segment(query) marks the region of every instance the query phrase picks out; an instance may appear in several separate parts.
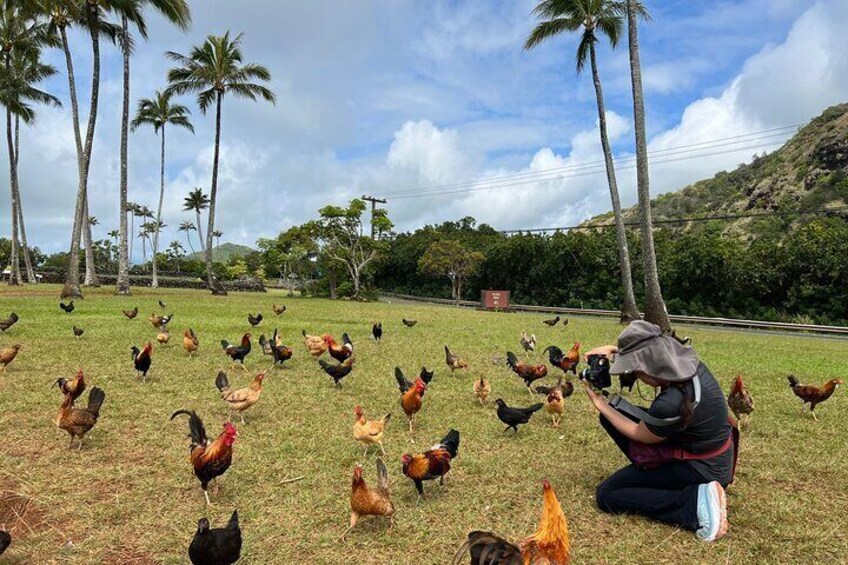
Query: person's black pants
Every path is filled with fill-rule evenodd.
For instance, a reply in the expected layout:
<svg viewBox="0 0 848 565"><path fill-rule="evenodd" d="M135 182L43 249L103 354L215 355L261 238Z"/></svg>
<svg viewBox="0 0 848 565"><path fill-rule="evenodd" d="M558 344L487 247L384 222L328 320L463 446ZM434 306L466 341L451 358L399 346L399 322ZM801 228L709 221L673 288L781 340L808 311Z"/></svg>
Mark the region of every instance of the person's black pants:
<svg viewBox="0 0 848 565"><path fill-rule="evenodd" d="M685 461L674 461L650 470L646 470L632 464L619 470L599 485L596 494L597 505L602 511L615 514L629 513L644 516L651 519L679 526L692 531L697 530L699 526L697 515L698 486L709 481L691 465ZM628 457L629 440L620 432L602 415L599 422L622 451Z"/></svg>

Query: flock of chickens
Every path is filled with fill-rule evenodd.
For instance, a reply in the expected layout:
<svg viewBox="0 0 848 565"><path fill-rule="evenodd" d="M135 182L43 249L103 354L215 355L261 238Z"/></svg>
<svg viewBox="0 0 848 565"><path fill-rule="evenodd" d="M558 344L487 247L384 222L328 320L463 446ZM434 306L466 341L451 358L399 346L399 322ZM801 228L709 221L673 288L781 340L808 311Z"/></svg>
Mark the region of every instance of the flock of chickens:
<svg viewBox="0 0 848 565"><path fill-rule="evenodd" d="M517 546L490 532L473 531L454 557L457 564L469 552L472 565L536 563L568 564L570 553L567 521L550 483L543 482L543 508L538 530ZM246 388L233 389L225 372L219 372L214 383L230 415L218 436L210 438L200 417L193 410L179 409L170 417L188 416L190 462L209 506L209 485L218 490L217 480L229 469L238 432L232 422L235 413L245 425L245 412L260 401L265 373L259 373ZM544 409L551 417L553 428L559 427L564 410L564 400L574 393L574 385L567 374L577 376L581 344L576 341L567 352L554 345L543 350L551 366L563 372L554 386L535 385L548 375L547 365L522 362L515 353L508 351L505 359L495 356L492 363L508 365L532 396L541 395L544 400L525 407L510 406L502 399L495 400L496 413L506 432L528 423L535 412ZM58 378L54 383L63 396L55 423L70 436L69 448L82 449L84 436L96 425L107 394L99 386L90 389L85 407L74 406L87 387L82 369L72 379ZM363 466L355 466L351 483L350 525L340 537L344 539L362 516L388 517L390 530L394 511L386 466L379 456L376 461L376 482L369 485L363 477ZM423 482L437 480L442 484L460 448L460 432L452 428L437 444L422 452L401 455L402 473L413 482L420 501L425 495ZM211 528L207 518L201 519L188 551L193 564L233 564L240 556L242 536L236 511L225 528ZM330 334L312 335L303 330L302 335L306 350L339 389L356 364L352 339L346 332L338 342ZM417 414L425 407L424 397L436 372L424 367L412 382L399 366L394 373L400 397L399 402L412 434ZM354 407L353 438L364 446L364 458L374 446L385 456L383 438L392 414L369 420L359 404ZM836 378L821 386L801 385L795 376L787 376L792 391L814 412L816 406L829 398L842 381ZM728 396L728 404L744 428L754 409L753 398L737 375ZM272 367L284 364L294 353L292 347L284 345L276 328L270 340L261 334L258 341L262 354L272 357ZM245 359L252 351L252 333L246 332L238 343L220 342L223 353L246 372ZM152 365L153 344L147 341L141 348L132 346L132 362L138 379L145 381ZM174 316L153 314L148 319L157 333L157 343L166 345L170 339L168 327ZM483 407L492 391L491 383L483 376L473 381L472 394ZM444 345L444 360L451 372L469 368L468 362ZM188 356L196 355L201 342L190 327L183 332L182 346ZM3 371L18 355L21 345L0 348L0 365ZM536 352L537 338L522 331L518 341L525 353ZM5 333L19 321L18 314L12 313L7 320L0 320L0 332ZM620 375L619 387L632 391L636 379L631 375ZM379 344L383 338L382 322L372 325L372 338ZM0 530L0 555L12 541L7 532ZM248 314L248 323L254 328L262 322L264 316ZM121 313L133 321L139 312L137 307ZM68 315L75 310L73 301L59 306ZM402 323L408 330L416 326L417 320L403 319ZM274 304L273 311L279 317L287 307ZM73 333L79 340L85 331L74 324ZM550 327L562 321L558 318L542 321ZM335 362L326 361L325 354Z"/></svg>

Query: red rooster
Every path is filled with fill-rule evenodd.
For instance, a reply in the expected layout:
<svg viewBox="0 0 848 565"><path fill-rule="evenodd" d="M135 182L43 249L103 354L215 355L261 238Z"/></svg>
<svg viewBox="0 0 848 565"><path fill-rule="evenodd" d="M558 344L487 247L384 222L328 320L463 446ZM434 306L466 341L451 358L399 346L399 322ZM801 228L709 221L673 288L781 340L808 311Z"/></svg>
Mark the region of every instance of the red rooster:
<svg viewBox="0 0 848 565"><path fill-rule="evenodd" d="M532 365L520 363L513 352L507 352L507 363L516 374L524 381L527 388L531 395L533 394L531 386L534 381L539 380L547 376L547 367L544 365Z"/></svg>
<svg viewBox="0 0 848 565"><path fill-rule="evenodd" d="M443 485L444 476L450 471L452 460L457 457L460 440L460 435L457 430L451 429L442 441L423 453L419 454L403 454L402 459L402 468L403 474L412 480L418 493L418 501L424 496L423 481L438 479Z"/></svg>
<svg viewBox="0 0 848 565"><path fill-rule="evenodd" d="M153 347L151 343L147 342L141 350L134 346L131 348L133 356L133 361L134 367L137 371L136 378L141 376L143 381L146 382L146 378L152 362L151 355Z"/></svg>
<svg viewBox="0 0 848 565"><path fill-rule="evenodd" d="M413 423L416 415L422 407L423 403L422 399L427 387L423 380L419 376L413 384L406 379L401 369L396 367L395 372L395 376L401 395L400 404L409 421L409 431L413 432Z"/></svg>
<svg viewBox="0 0 848 565"><path fill-rule="evenodd" d="M178 415L184 414L189 416L189 428L191 440L190 449L190 458L195 474L200 482L207 504L211 506L207 490L209 482L224 474L231 465L233 452L232 446L238 433L235 427L229 422L223 423L223 430L215 440L210 443L207 436L203 422L194 411L178 410L171 415L171 421ZM217 493L217 481L215 487Z"/></svg>
<svg viewBox="0 0 848 565"><path fill-rule="evenodd" d="M348 334L343 332L341 347L328 333L324 336L327 346L328 353L341 364L353 354L353 345Z"/></svg>
<svg viewBox="0 0 848 565"><path fill-rule="evenodd" d="M817 417L814 411L817 405L825 401L831 397L839 385L843 384L842 379L833 379L823 384L822 386L808 385L801 384L794 375L788 375L789 384L794 394L802 400L802 411L803 405L809 403L811 412L817 422Z"/></svg>
<svg viewBox="0 0 848 565"><path fill-rule="evenodd" d="M737 375L727 399L728 405L736 417L739 421L739 426L743 427L747 426L750 415L754 410L754 401L750 394L743 384L741 375Z"/></svg>
<svg viewBox="0 0 848 565"><path fill-rule="evenodd" d="M569 351L565 353L558 347L553 345L546 348L545 350L549 355L549 360L552 366L559 367L564 373L571 371L575 376L577 367L579 363L580 351L580 342L575 342Z"/></svg>

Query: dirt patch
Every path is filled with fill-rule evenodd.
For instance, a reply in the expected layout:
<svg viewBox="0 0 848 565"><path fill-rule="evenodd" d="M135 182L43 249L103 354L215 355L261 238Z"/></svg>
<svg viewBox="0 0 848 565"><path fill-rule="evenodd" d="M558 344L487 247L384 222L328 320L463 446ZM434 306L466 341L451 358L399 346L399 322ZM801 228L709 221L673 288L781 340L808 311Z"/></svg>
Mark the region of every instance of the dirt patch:
<svg viewBox="0 0 848 565"><path fill-rule="evenodd" d="M33 500L17 491L13 486L5 482L0 484L0 523L14 538L23 539L48 527L44 519L44 514Z"/></svg>

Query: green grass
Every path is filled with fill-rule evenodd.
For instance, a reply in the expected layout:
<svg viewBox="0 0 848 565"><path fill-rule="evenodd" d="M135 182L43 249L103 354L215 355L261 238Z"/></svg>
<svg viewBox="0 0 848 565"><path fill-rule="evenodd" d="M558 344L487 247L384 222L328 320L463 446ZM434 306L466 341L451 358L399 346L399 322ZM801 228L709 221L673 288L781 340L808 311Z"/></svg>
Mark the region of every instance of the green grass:
<svg viewBox="0 0 848 565"><path fill-rule="evenodd" d="M534 530L540 509L540 482L545 477L553 483L570 523L576 563L834 562L845 558L848 542L842 533L848 510L844 391L820 407L818 423L799 413L799 403L785 384L787 371L814 383L848 374L845 341L689 328L698 352L725 386L741 371L758 405L749 431L744 434L737 481L729 490L730 535L708 546L689 533L637 518L605 516L594 507L594 485L626 462L597 424L596 415L581 392L568 399L563 427L556 431L542 412L516 436L502 434L491 404L482 409L471 394L473 377L484 374L492 381L494 397L525 406L531 401L526 390L508 368L492 366L492 355L518 349L518 335L523 328L536 334L542 346L582 341L584 347L612 342L621 327L610 321L573 318L567 327L546 328L538 315L488 313L418 305L286 299L280 294L234 294L220 299L201 292L136 290L133 298L112 297L110 289L89 293L70 316L58 309L58 287L0 289L0 318L15 310L22 320L0 339L0 346L23 343L19 357L0 378L0 524L12 529L16 540L0 561L7 563L183 563L198 519L206 515L218 526L238 507L245 539L242 563L447 563L469 529L485 527L516 541ZM217 371L224 368L238 386L270 363L255 350L246 360L250 373L230 369L218 341L235 340L248 329L246 313L262 311L267 319L253 332L270 334L276 324L296 353L285 369L272 371L260 402L249 411L235 446L235 460L209 510L187 460L186 422L167 419L178 408L196 409L213 435L227 416L213 383ZM360 403L371 416L394 412L385 441L396 515L394 532L387 532L384 521L365 517L342 545L337 539L347 524L350 476L363 451L351 438L352 408ZM70 377L81 366L90 382L108 394L98 425L88 434L83 452L67 451L67 436L53 423L61 397L50 385L59 376ZM400 473L400 455L435 443L452 426L462 431L462 445L447 485L426 484L430 498L416 507L414 486ZM307 354L299 336L302 328L314 333L351 334L359 363L338 391ZM411 444L392 373L396 364L415 375L422 364L437 368ZM171 345L155 349L148 383L135 381L128 348L156 336L146 317L157 308L158 297L176 314ZM444 342L469 360L472 369L452 377L443 362ZM178 333L191 325L201 338L200 357L186 358ZM30 500L23 522L7 508L10 493ZM382 319L386 334L380 346L369 339L371 323ZM119 312L139 305L140 318L129 322ZM288 304L288 311L277 319L270 310L273 302ZM70 332L74 323L87 331L79 343ZM401 316L420 320L415 328L402 327ZM366 465L366 480L374 481L373 459ZM282 485L283 479L303 475L303 481Z"/></svg>

